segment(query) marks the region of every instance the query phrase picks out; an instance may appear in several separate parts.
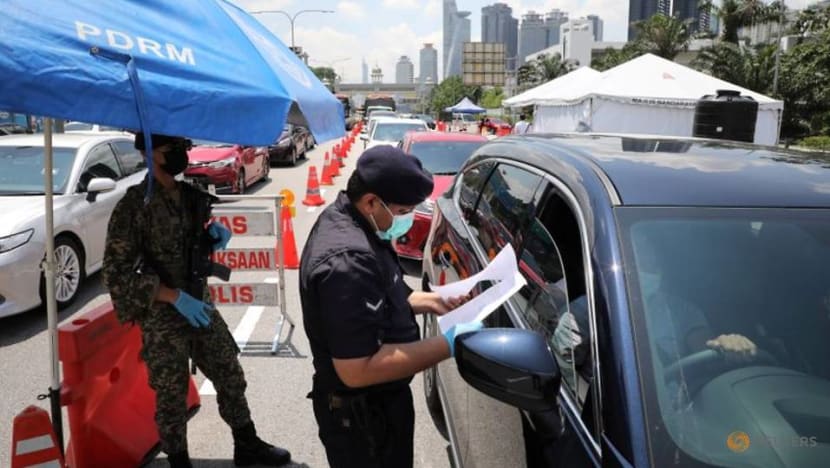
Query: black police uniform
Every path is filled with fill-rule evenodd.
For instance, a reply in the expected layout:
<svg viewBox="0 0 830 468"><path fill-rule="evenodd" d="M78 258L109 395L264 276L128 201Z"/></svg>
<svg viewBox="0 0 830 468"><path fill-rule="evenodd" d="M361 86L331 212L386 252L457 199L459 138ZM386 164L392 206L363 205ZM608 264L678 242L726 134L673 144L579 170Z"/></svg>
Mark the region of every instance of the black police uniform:
<svg viewBox="0 0 830 468"><path fill-rule="evenodd" d="M336 201L322 212L311 232L303 252L300 270L301 297L305 329L310 341L315 373L311 398L322 441L331 467L384 467L405 468L413 465L414 410L409 378L358 389L350 389L338 378L331 358L345 359L372 356L385 343L405 343L419 340L419 331L408 298L412 290L405 284L398 258L390 243L379 238L371 225L350 202L345 192L341 192Z"/></svg>

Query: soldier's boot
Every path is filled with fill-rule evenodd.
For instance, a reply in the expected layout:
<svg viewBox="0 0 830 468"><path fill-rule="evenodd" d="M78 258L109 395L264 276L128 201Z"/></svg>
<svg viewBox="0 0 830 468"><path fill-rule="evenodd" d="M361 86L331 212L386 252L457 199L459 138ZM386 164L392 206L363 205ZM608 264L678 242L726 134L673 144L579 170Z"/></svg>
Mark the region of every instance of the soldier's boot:
<svg viewBox="0 0 830 468"><path fill-rule="evenodd" d="M272 445L265 442L258 437L253 422L249 424L237 429L233 429L234 447L234 462L236 466L248 466L256 464L278 467L290 463L291 459L290 451Z"/></svg>
<svg viewBox="0 0 830 468"><path fill-rule="evenodd" d="M189 455L187 450L172 454L168 454L168 461L171 468L193 468L190 460Z"/></svg>

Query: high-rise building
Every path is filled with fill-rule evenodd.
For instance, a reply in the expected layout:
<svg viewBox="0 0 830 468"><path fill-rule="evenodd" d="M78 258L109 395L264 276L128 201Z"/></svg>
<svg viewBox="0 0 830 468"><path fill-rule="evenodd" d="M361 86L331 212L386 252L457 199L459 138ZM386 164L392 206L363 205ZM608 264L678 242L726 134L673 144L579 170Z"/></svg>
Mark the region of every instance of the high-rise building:
<svg viewBox="0 0 830 468"><path fill-rule="evenodd" d="M561 25L567 23L568 19L568 13L555 9L544 15L531 11L522 16L522 21L519 30L519 43L518 45L519 65L523 64L526 56L547 48L560 42L560 31Z"/></svg>
<svg viewBox="0 0 830 468"><path fill-rule="evenodd" d="M395 83L400 84L408 84L414 82L414 66L412 62L408 56L401 56L396 64L396 68Z"/></svg>
<svg viewBox="0 0 830 468"><path fill-rule="evenodd" d="M470 26L470 12L466 11L458 11L455 0L444 0L443 5L443 70L445 78L452 76L461 75L463 47L464 42L469 42L471 37Z"/></svg>
<svg viewBox="0 0 830 468"><path fill-rule="evenodd" d="M545 15L545 26L547 35L546 40L547 47L561 43L560 42L560 30L562 25L568 22L568 13L562 11L558 9L553 9Z"/></svg>
<svg viewBox="0 0 830 468"><path fill-rule="evenodd" d="M419 83L424 83L428 79L434 84L438 83L437 62L437 51L431 43L425 43L420 52L419 69Z"/></svg>
<svg viewBox="0 0 830 468"><path fill-rule="evenodd" d="M699 0L630 0L629 5L629 28L628 37L629 41L636 39L636 30L635 23L649 18L658 13L675 16L681 20L691 20L691 24L690 31L695 32L708 30L710 26L710 19L708 13L702 12L699 6Z"/></svg>
<svg viewBox="0 0 830 468"><path fill-rule="evenodd" d="M592 28L594 40L596 42L603 42L603 20L597 15L588 15L586 19L592 23Z"/></svg>
<svg viewBox="0 0 830 468"><path fill-rule="evenodd" d="M383 82L383 75L382 70L377 64L372 68L371 77L371 82L374 84L379 84Z"/></svg>
<svg viewBox="0 0 830 468"><path fill-rule="evenodd" d="M369 82L369 70L368 65L364 57L361 64L362 78L361 82L364 84L368 84Z"/></svg>
<svg viewBox="0 0 830 468"><path fill-rule="evenodd" d="M511 70L516 69L516 62L515 58L518 52L518 20L512 17L512 9L507 4L501 3L496 3L492 5L483 7L482 12L481 42L486 43L501 43L505 44L505 52L507 60L506 67Z"/></svg>

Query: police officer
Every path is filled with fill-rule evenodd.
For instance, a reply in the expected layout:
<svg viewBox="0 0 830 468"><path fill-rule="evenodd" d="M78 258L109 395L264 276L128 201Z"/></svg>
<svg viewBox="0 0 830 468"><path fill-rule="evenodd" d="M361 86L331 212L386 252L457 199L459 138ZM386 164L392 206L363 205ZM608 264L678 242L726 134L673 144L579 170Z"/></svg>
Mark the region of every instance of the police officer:
<svg viewBox="0 0 830 468"><path fill-rule="evenodd" d="M377 467L404 468L413 466L414 408L409 383L417 372L432 366L453 354L454 336L480 328L480 323L457 325L444 335L420 340L415 314L423 313L444 314L465 300L459 297L445 302L436 293L414 292L405 284L402 271L390 241L406 233L412 224L414 208L431 194L433 187L432 177L422 167L418 159L391 146L378 146L363 152L345 190L339 194L336 201L322 212L312 230L303 251L300 268L300 288L305 330L309 339L315 372L310 398L330 467Z"/></svg>
<svg viewBox="0 0 830 468"><path fill-rule="evenodd" d="M156 179L147 205L144 201L148 179L130 188L114 209L109 223L103 268L103 279L109 291L120 321L137 323L141 329L143 346L141 353L149 372L149 383L156 393L156 421L163 451L167 453L170 467L190 467L186 436L187 409L186 403L189 381L188 358L192 359L216 388L218 409L222 418L232 429L234 444L234 461L238 467L259 464L279 466L290 462L290 452L266 443L257 436L245 395L246 381L237 356L239 350L222 317L211 304L204 278L200 278L203 294L196 298L181 289L188 279L186 256L192 246L194 215L191 202L204 203L208 194L174 178L186 169L189 140L165 135L152 135L153 155L152 175ZM215 248L225 248L231 233L219 223L211 223L208 230L217 241ZM135 148L144 151L144 135L140 133L135 136Z"/></svg>

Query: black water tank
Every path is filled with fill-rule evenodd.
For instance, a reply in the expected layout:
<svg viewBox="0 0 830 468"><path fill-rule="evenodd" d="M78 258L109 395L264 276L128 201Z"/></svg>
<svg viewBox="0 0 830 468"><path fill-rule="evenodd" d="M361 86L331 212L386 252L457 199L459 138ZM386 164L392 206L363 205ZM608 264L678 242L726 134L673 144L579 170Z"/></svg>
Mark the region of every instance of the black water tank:
<svg viewBox="0 0 830 468"><path fill-rule="evenodd" d="M700 137L749 142L753 143L759 103L749 96L741 96L739 91L727 90L717 90L717 96L708 95L704 96L697 102L693 127L693 136Z"/></svg>

